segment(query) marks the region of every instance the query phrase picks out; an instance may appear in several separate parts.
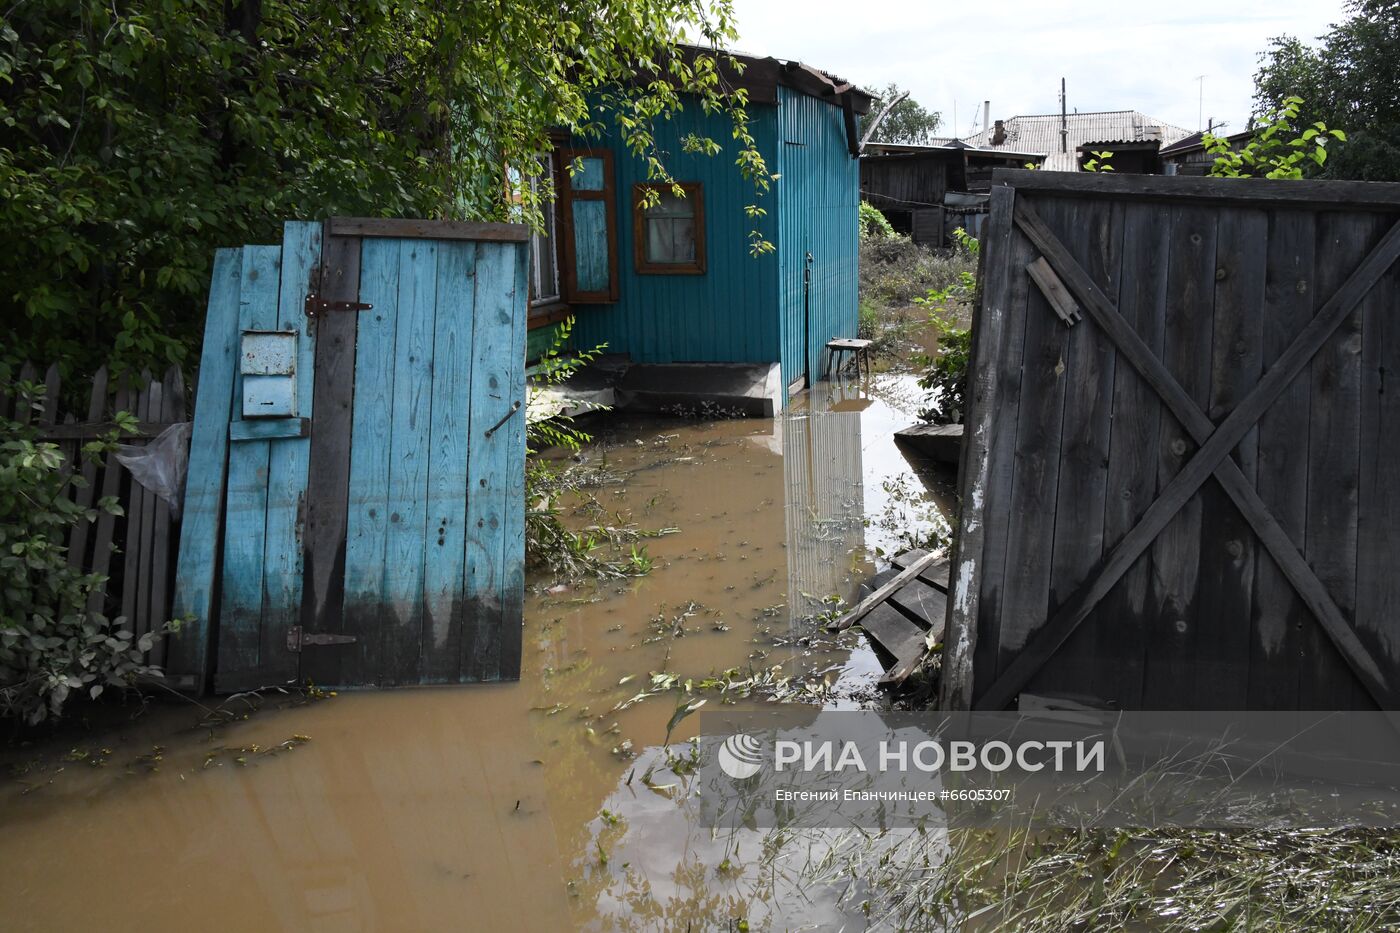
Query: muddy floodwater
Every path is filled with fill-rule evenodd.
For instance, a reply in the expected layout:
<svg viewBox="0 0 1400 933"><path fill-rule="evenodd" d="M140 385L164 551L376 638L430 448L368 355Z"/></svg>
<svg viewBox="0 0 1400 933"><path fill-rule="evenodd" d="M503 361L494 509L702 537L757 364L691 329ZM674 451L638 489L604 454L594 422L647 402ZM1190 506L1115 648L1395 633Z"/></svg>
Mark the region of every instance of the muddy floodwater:
<svg viewBox="0 0 1400 933"><path fill-rule="evenodd" d="M627 705L668 673L682 681L766 679L816 705L871 703L878 664L855 631L833 640L811 616L836 596L850 600L886 554L931 535L948 500L947 475L911 467L890 436L917 414L922 394L907 376L883 375L871 386L821 384L775 420L608 416L580 467L597 472L591 492L603 510L646 529L677 529L644 542L654 567L646 577L564 588L536 578L527 597L521 683L345 694L318 700L267 700L259 711L227 725L196 725L204 713L190 705L159 705L125 722L6 752L0 796L0 893L6 930L378 930L739 929L792 929L863 923L835 905L835 897L764 861L760 839L719 839L697 824L666 772L661 746L680 694L665 691ZM671 733L673 748L694 735L691 717Z"/></svg>

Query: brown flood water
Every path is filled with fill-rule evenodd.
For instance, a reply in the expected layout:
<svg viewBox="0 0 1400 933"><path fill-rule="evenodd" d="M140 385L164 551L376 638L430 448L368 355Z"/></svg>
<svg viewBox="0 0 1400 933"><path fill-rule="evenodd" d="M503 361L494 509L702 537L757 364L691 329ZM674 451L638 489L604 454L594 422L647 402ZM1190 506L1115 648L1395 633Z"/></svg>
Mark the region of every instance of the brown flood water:
<svg viewBox="0 0 1400 933"><path fill-rule="evenodd" d="M936 479L916 473L894 447L890 433L914 420L921 394L907 376L883 375L868 392L853 384L821 385L778 420L617 419L606 423L584 462L600 471L597 501L646 528L678 527L677 533L645 542L656 567L647 577L550 593L541 579L527 599L523 680L517 684L342 694L326 701L266 706L246 720L214 729L196 727L199 711L187 706L154 709L121 727L5 754L12 776L0 784L0 893L6 930L381 930L734 929L742 918L755 930L864 925L834 908L835 891L815 890L757 860L760 837L720 840L693 822L690 806L638 779L657 758L676 699L660 695L611 714L661 670L697 679L728 669L771 669L829 684L825 706L856 705L869 696L878 663L854 632L833 642L805 617L832 593L849 599L874 570L876 554L899 549L901 533L925 533L949 495ZM691 737L694 719L680 722L672 745Z"/></svg>

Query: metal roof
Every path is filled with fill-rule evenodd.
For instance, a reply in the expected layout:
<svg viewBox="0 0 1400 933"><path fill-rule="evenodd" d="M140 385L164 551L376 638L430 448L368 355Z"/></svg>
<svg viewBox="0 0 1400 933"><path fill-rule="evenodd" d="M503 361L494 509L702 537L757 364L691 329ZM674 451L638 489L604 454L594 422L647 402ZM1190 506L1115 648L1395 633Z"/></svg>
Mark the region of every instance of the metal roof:
<svg viewBox="0 0 1400 933"><path fill-rule="evenodd" d="M1114 111L1066 114L1064 118L1067 130L1065 151L1061 151L1061 114L1017 115L1002 121L1007 138L995 146L992 139L996 131L995 125L965 139L967 143L980 149L998 149L1049 153L1044 169L1060 171L1079 171L1077 149L1088 143L1161 142L1165 147L1191 134L1187 130L1164 122L1135 110Z"/></svg>

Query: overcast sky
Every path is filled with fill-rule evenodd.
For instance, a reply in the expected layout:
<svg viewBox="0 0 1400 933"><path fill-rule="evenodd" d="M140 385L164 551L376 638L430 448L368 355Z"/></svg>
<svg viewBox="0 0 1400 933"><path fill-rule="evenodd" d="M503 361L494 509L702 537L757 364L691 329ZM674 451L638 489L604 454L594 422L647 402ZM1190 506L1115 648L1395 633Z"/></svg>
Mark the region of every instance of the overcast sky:
<svg viewBox="0 0 1400 933"><path fill-rule="evenodd" d="M950 131L956 102L957 135L967 135L980 125L983 100L991 99L992 120L1019 114L1058 112L1059 78L1066 77L1070 111L1136 109L1194 132L1199 114L1242 130L1250 112L1256 57L1274 35L1290 34L1311 40L1342 17L1342 0L1271 0L1269 4L1215 0L1173 0L1148 4L1081 3L1071 8L1052 1L934 3L927 0L735 0L742 51L804 61L870 88L895 81L924 106L944 114L940 134ZM1199 75L1205 75L1203 102L1198 111Z"/></svg>

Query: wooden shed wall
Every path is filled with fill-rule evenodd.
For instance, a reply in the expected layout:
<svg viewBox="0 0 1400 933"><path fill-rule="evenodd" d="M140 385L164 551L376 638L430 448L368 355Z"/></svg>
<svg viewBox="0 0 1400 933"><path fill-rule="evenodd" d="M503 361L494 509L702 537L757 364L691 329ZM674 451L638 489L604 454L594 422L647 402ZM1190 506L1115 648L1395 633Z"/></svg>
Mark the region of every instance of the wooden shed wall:
<svg viewBox="0 0 1400 933"><path fill-rule="evenodd" d="M1128 709L1398 709L1400 675L1400 409L1385 377L1400 370L1399 185L999 173L984 250L984 294L976 314L967 448L944 673L944 705L1002 708L1024 692L1084 698ZM1083 318L1067 328L1026 269L1042 255L1074 297ZM1245 433L1224 435L1200 458L1214 433L1235 421Z"/></svg>
<svg viewBox="0 0 1400 933"><path fill-rule="evenodd" d="M910 210L920 207L940 206L947 189L947 156L895 155L864 157L860 163L860 183L862 196L877 207Z"/></svg>

